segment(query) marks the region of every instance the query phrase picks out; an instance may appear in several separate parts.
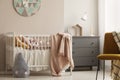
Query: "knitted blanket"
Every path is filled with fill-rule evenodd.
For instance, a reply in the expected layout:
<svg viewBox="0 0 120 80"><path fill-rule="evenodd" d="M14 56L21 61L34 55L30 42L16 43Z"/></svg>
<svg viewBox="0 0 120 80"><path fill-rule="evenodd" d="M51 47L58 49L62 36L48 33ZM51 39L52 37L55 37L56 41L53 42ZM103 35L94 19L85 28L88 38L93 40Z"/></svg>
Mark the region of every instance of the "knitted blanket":
<svg viewBox="0 0 120 80"><path fill-rule="evenodd" d="M72 47L71 45L72 41L69 34L65 33L59 33L55 35L52 35L52 37L51 44L52 42L51 47L51 52L50 63L51 71L53 76L58 76L62 75L60 74L63 69L68 65L70 65L71 69L72 67L73 69L74 65L72 57L72 49L71 51Z"/></svg>
<svg viewBox="0 0 120 80"><path fill-rule="evenodd" d="M111 73L113 80L120 80L120 60L113 60L112 65L112 72ZM114 39L120 51L120 33L114 32L112 32Z"/></svg>

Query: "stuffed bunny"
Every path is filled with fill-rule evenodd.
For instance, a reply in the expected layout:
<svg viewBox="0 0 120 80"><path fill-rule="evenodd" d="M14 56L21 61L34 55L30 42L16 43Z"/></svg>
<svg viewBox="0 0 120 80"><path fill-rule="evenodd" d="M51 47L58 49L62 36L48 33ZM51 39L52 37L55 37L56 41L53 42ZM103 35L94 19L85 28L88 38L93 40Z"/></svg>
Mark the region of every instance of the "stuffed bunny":
<svg viewBox="0 0 120 80"><path fill-rule="evenodd" d="M22 53L18 53L18 55L16 55L15 62L13 68L13 76L19 78L24 78L29 76L30 72L27 64L24 59L22 55Z"/></svg>

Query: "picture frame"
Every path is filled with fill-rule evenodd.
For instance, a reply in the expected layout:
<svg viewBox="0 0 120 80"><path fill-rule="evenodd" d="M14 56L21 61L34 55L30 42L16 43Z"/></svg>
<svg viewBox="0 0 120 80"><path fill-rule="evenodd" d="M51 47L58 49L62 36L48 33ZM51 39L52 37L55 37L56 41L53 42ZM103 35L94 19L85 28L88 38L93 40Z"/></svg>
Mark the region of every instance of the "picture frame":
<svg viewBox="0 0 120 80"><path fill-rule="evenodd" d="M36 14L36 11L37 13L40 8L41 4L41 0L13 0L13 7L16 12L21 16L28 17Z"/></svg>

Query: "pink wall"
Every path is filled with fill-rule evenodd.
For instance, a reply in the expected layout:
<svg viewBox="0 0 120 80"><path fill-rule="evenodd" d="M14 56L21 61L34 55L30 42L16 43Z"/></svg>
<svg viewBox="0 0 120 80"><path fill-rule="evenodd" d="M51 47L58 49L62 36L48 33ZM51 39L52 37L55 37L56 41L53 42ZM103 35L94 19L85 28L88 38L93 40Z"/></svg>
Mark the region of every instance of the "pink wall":
<svg viewBox="0 0 120 80"><path fill-rule="evenodd" d="M10 32L29 33L36 33L49 34L59 32L63 32L64 30L64 1L62 0L41 0L41 6L40 10L36 13L37 14L30 17L23 17L17 14L14 9L12 4L12 0L0 0L0 11L1 9L0 14L0 33Z"/></svg>

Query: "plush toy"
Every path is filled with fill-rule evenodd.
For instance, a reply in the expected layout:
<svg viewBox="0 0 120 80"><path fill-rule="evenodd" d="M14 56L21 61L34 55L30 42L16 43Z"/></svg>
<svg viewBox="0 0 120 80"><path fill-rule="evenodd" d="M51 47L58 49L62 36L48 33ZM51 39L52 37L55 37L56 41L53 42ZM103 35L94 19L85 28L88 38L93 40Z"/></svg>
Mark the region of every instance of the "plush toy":
<svg viewBox="0 0 120 80"><path fill-rule="evenodd" d="M13 76L19 78L24 78L29 76L30 72L28 66L23 57L21 53L18 53L18 55L16 55L15 61L13 69Z"/></svg>

